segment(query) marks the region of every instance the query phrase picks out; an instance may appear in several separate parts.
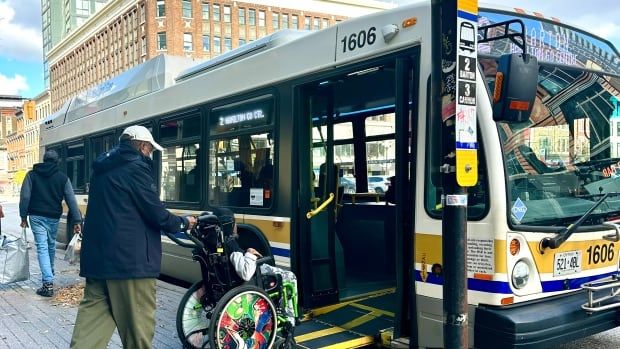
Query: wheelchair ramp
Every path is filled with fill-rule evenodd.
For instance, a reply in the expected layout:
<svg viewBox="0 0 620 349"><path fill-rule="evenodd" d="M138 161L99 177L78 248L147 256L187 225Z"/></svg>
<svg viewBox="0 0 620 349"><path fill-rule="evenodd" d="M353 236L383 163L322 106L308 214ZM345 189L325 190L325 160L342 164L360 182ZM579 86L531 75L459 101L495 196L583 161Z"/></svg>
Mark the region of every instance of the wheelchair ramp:
<svg viewBox="0 0 620 349"><path fill-rule="evenodd" d="M365 347L379 341L381 331L394 327L394 314L395 306L393 294L395 289L388 289L360 296L353 299L344 300L340 303L312 310L307 316L307 320L303 321L295 330L295 338L299 348L322 348L337 349Z"/></svg>

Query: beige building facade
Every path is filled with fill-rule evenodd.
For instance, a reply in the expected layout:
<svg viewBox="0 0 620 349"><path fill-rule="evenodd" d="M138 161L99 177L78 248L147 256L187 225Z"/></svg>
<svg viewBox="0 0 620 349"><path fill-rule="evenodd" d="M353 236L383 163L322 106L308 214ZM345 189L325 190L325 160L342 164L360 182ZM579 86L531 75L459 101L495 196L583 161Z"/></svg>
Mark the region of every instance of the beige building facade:
<svg viewBox="0 0 620 349"><path fill-rule="evenodd" d="M190 57L200 60L209 59L282 29L320 30L347 18L378 11L395 6L386 3L372 0L305 0L301 1L259 0L248 2L225 0L111 0L98 12L54 47L47 55L50 72L51 110L56 111L69 98L159 54L166 54Z"/></svg>

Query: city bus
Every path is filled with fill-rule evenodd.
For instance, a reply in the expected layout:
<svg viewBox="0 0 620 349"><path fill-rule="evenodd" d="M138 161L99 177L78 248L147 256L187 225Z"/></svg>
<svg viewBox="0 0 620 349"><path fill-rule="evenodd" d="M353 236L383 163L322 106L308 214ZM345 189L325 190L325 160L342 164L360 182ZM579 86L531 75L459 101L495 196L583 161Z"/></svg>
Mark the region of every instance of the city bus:
<svg viewBox="0 0 620 349"><path fill-rule="evenodd" d="M42 149L57 149L62 156L61 166L73 182L81 208L86 209L91 161L116 144L124 127L136 124L147 126L165 150L154 155L156 181L165 206L177 214L198 214L216 207L228 207L235 212L242 247L251 245L297 275L303 321L295 331L297 344L307 348L354 348L376 343L398 347L443 347L443 286L444 282L442 244L441 117L431 116L431 104L439 98L433 88L432 27L437 18L433 2L425 1L345 21L316 32L283 30L235 49L212 60L190 64L162 55L76 96L42 124ZM477 152L478 179L467 195L467 285L469 345L479 348L516 347L548 347L617 327L616 292L619 256L620 184L616 171L620 166L620 59L617 49L603 38L557 20L518 9L479 7L477 35L463 25L464 47L469 51L476 40ZM522 54L520 46L509 40L485 40L491 31L517 31L511 26L493 26L512 20L520 20L526 53L538 60L534 105L530 117L512 122L493 113L498 61L507 54ZM188 251L163 236L162 275L190 282L200 279L199 269ZM369 177L381 177L386 184L385 193L369 186Z"/></svg>

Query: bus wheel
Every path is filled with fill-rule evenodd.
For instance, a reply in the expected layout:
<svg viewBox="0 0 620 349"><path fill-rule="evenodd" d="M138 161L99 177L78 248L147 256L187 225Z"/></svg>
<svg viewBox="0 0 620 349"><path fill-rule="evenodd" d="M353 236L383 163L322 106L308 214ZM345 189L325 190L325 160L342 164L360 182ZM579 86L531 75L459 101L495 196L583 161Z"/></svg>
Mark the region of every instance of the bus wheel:
<svg viewBox="0 0 620 349"><path fill-rule="evenodd" d="M209 335L211 339L211 348L272 348L276 338L277 324L277 315L275 305L266 293L261 289L251 285L242 285L227 292L218 302L212 314Z"/></svg>
<svg viewBox="0 0 620 349"><path fill-rule="evenodd" d="M206 294L202 281L198 281L191 286L186 292L181 299L177 313L176 321L177 333L182 343L184 348L211 348L208 334L211 314L214 307L213 302L206 299Z"/></svg>

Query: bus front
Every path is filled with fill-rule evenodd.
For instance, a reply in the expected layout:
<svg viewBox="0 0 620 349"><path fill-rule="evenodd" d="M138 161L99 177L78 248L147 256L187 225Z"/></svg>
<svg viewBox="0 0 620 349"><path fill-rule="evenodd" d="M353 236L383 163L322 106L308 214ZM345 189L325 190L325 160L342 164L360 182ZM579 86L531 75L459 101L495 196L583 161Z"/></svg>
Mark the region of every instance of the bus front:
<svg viewBox="0 0 620 349"><path fill-rule="evenodd" d="M500 141L505 173L507 234L505 252L507 277L513 297L503 299L500 306L481 305L476 309L475 334L476 347L517 347L535 345L553 345L594 334L617 326L617 311L620 301L613 296L620 286L617 280L620 241L620 58L617 51L609 42L575 28L539 17L494 10L481 10L478 21L482 26L519 18L525 25L527 52L538 59L539 65L535 102L529 119L518 122L501 120L495 124ZM498 56L515 51L515 44L508 42L497 41L479 44L480 61L490 91L494 91Z"/></svg>

